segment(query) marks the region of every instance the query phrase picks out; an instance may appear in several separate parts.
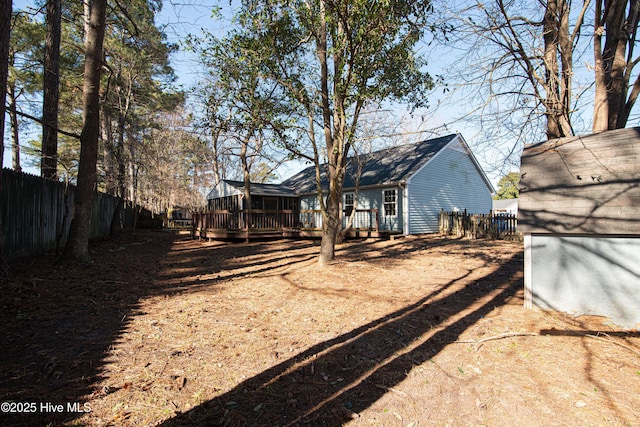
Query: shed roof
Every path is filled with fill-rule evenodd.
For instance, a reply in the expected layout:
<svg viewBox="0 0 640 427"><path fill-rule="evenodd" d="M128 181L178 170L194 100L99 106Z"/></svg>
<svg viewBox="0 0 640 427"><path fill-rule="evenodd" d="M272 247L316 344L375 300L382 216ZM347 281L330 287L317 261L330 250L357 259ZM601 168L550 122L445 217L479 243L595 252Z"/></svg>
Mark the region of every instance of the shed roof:
<svg viewBox="0 0 640 427"><path fill-rule="evenodd" d="M348 189L356 187L356 180L359 164L362 168L359 181L359 187L391 185L396 184L408 178L422 167L435 155L456 138L459 134L453 134L412 144L407 144L349 158L343 188ZM284 181L283 184L290 186L299 194L308 194L316 192L315 175L315 166L311 166ZM328 188L328 182L326 173L322 173L322 188Z"/></svg>
<svg viewBox="0 0 640 427"><path fill-rule="evenodd" d="M640 128L627 128L583 136L557 139L526 146L522 155L519 206L519 224L524 232L535 233L598 234L640 234Z"/></svg>

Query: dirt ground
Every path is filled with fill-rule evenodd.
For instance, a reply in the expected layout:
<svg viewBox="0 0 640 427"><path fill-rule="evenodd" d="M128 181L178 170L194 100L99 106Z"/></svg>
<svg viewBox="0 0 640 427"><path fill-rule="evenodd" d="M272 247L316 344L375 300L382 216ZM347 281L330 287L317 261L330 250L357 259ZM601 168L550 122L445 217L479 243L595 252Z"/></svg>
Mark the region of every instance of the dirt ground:
<svg viewBox="0 0 640 427"><path fill-rule="evenodd" d="M523 308L523 261L521 242L456 240L433 236L381 241L352 241L339 245L335 264L321 267L316 262L319 245L314 241L280 241L237 243L194 241L187 236L168 232L143 232L93 244L91 266L58 266L53 256L10 262L12 278L0 288L0 317L3 343L0 364L0 425L131 426L227 425L286 426L307 425L390 426L640 426L640 333L619 328L602 318L570 316Z"/></svg>

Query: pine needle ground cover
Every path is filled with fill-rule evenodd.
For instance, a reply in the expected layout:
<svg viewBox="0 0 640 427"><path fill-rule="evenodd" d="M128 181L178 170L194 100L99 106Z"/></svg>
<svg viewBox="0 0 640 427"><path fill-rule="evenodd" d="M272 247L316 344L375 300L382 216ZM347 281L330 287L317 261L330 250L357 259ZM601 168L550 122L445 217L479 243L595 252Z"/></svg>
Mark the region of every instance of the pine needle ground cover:
<svg viewBox="0 0 640 427"><path fill-rule="evenodd" d="M3 354L0 360L0 425L131 426L228 425L476 426L587 425L629 426L640 423L640 335L597 317L577 317L523 308L523 259L521 243L422 236L383 241L348 241L337 247L337 262L327 266L318 266L319 241L293 240L242 243L198 241L170 232L143 232L95 243L92 247L93 264L86 266L58 266L54 257L23 259L10 264L12 276L0 296Z"/></svg>

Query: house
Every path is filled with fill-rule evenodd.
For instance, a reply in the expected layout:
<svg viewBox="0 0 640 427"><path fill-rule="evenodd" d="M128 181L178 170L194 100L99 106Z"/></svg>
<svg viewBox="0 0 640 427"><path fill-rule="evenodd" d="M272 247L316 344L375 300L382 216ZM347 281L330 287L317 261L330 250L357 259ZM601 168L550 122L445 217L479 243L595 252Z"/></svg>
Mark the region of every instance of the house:
<svg viewBox="0 0 640 427"><path fill-rule="evenodd" d="M347 225L347 218L353 213L353 230L357 235L376 236L395 234L407 235L438 232L440 210L464 210L487 214L491 209L493 187L461 135L453 134L412 144L407 144L349 158L343 189L343 225ZM208 195L209 216L207 237L211 237L215 228L221 237L235 231L246 237L246 233L282 230L284 234L310 235L318 232L322 225L315 178L315 166L310 166L280 184L251 184L252 206L249 210L243 201L244 185L237 181L222 181ZM321 175L322 189L328 188L326 173ZM262 223L264 215L271 217ZM260 229L257 225L267 227Z"/></svg>
<svg viewBox="0 0 640 427"><path fill-rule="evenodd" d="M629 128L582 136L558 139L526 146L522 155L519 206L519 225L525 234L525 304L529 307L535 305L545 309L574 313L605 316L620 326L635 328L640 322L640 128Z"/></svg>
<svg viewBox="0 0 640 427"><path fill-rule="evenodd" d="M518 210L518 201L517 197L512 199L507 199L493 200L492 205L492 210L494 214L502 215L503 214L517 216Z"/></svg>

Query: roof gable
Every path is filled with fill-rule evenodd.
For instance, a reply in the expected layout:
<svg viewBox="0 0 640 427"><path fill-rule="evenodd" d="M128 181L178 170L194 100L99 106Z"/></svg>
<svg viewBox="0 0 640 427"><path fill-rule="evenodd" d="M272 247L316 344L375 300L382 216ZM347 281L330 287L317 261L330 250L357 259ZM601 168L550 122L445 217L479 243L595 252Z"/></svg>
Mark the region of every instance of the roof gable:
<svg viewBox="0 0 640 427"><path fill-rule="evenodd" d="M525 232L622 234L640 234L640 128L627 128L583 136L558 139L527 146L522 153L519 210L519 223Z"/></svg>
<svg viewBox="0 0 640 427"><path fill-rule="evenodd" d="M446 136L427 140L413 144L407 144L349 158L343 188L355 188L359 170L360 168L359 187L390 185L398 183L410 177L446 146L457 137L457 133ZM311 166L284 181L283 184L292 187L299 194L308 194L316 192L315 177L315 166ZM323 172L321 177L323 188L328 188L327 172Z"/></svg>

